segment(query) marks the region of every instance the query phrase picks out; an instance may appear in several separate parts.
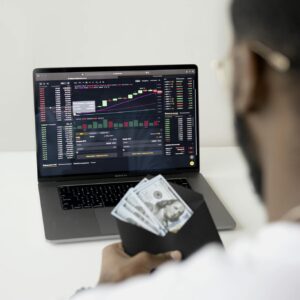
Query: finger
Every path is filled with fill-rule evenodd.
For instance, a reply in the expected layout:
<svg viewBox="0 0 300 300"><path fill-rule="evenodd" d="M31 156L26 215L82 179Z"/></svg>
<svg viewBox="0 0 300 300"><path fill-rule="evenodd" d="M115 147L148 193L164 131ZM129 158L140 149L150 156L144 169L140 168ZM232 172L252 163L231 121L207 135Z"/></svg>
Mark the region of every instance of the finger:
<svg viewBox="0 0 300 300"><path fill-rule="evenodd" d="M182 259L182 255L181 252L177 251L172 251L170 252L164 253L156 255L151 255L150 264L150 268L151 270L154 269L163 264L170 261L179 261Z"/></svg>
<svg viewBox="0 0 300 300"><path fill-rule="evenodd" d="M180 251L176 250L177 251L173 251L169 252L169 253L173 260L177 261L181 261L182 259L182 253Z"/></svg>
<svg viewBox="0 0 300 300"><path fill-rule="evenodd" d="M119 243L114 244L116 248L117 249L121 251L124 251L123 245L120 241Z"/></svg>
<svg viewBox="0 0 300 300"><path fill-rule="evenodd" d="M121 243L113 243L115 244L111 244L107 246L103 249L103 253L102 257L103 255L105 256L117 253L119 253L123 252L123 248Z"/></svg>
<svg viewBox="0 0 300 300"><path fill-rule="evenodd" d="M169 261L179 261L182 259L182 255L180 251L169 251L171 252L161 253L163 254L153 255L148 253L144 256L147 267L150 270L154 269L163 264Z"/></svg>
<svg viewBox="0 0 300 300"><path fill-rule="evenodd" d="M103 251L103 255L108 256L114 255L118 255L118 256L126 258L129 257L125 252L122 243L115 243L110 245L109 245L105 247Z"/></svg>
<svg viewBox="0 0 300 300"><path fill-rule="evenodd" d="M119 247L122 247L121 243L113 243L115 244L111 244L107 246L103 249L104 252L108 252L115 251L119 249L121 248Z"/></svg>
<svg viewBox="0 0 300 300"><path fill-rule="evenodd" d="M161 260L162 264L165 261L173 260L176 261L180 261L182 259L182 255L180 251L169 251L171 252L161 253L163 254L154 255L155 259L156 257L158 264Z"/></svg>
<svg viewBox="0 0 300 300"><path fill-rule="evenodd" d="M117 252L124 257L126 257L126 258L130 256L125 252L125 251L122 243L118 243L117 242L116 247L118 251Z"/></svg>

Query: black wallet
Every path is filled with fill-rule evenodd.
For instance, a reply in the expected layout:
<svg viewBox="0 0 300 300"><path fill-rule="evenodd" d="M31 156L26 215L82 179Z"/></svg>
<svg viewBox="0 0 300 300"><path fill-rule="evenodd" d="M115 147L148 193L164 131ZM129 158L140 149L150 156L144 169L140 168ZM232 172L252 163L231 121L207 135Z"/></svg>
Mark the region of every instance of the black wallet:
<svg viewBox="0 0 300 300"><path fill-rule="evenodd" d="M175 250L181 251L184 260L205 245L211 243L217 243L222 245L221 239L202 195L191 190L171 183L171 185L193 211L194 212L192 216L182 228L176 234L172 233L168 233L165 237L158 236L140 227L121 221L117 219L117 224L124 249L127 254L131 256L143 251L146 251L153 254L157 254Z"/></svg>

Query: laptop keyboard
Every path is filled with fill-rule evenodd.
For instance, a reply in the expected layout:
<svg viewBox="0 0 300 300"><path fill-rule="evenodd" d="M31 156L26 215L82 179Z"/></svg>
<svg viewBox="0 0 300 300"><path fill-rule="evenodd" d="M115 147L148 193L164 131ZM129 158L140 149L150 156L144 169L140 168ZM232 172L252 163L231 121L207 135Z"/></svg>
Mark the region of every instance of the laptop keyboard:
<svg viewBox="0 0 300 300"><path fill-rule="evenodd" d="M116 205L130 188L136 186L139 182L124 182L122 183L118 183L98 184L88 185L66 186L62 186L58 187L59 196L61 201L62 209L66 210L77 209L97 208L102 207L112 207ZM191 189L190 185L186 179L170 179L169 182L177 184L187 188Z"/></svg>

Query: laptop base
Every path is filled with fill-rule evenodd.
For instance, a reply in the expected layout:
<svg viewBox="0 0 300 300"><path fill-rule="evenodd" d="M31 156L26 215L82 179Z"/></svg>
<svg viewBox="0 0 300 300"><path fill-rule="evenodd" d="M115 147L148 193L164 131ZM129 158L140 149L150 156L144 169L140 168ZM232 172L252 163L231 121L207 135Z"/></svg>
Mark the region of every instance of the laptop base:
<svg viewBox="0 0 300 300"><path fill-rule="evenodd" d="M103 179L99 180L86 180L67 182L39 182L39 188L46 240L56 243L76 242L98 240L105 240L119 238L117 225L115 220L111 215L112 207L63 210L60 201L57 187L64 185L92 184L120 182L120 179ZM167 179L183 178L187 179L191 187L194 191L202 194L218 230L231 230L235 228L236 224L222 203L201 174L188 173L166 176ZM122 181L140 181L141 177L124 178Z"/></svg>

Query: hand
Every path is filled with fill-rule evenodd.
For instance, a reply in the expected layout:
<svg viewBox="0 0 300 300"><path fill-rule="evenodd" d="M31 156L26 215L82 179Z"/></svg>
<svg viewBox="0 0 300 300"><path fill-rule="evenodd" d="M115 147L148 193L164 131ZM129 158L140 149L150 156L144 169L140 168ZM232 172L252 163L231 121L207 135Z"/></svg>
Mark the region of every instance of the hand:
<svg viewBox="0 0 300 300"><path fill-rule="evenodd" d="M131 277L144 274L148 274L154 269L166 262L171 261L180 261L182 257L181 253L177 251L168 252L163 254L153 255L146 252L142 252L132 257L128 256L124 251L121 243L116 243L118 244L113 244L104 248L103 252L102 261L102 267L101 272L100 279L99 283L114 283L123 281Z"/></svg>

